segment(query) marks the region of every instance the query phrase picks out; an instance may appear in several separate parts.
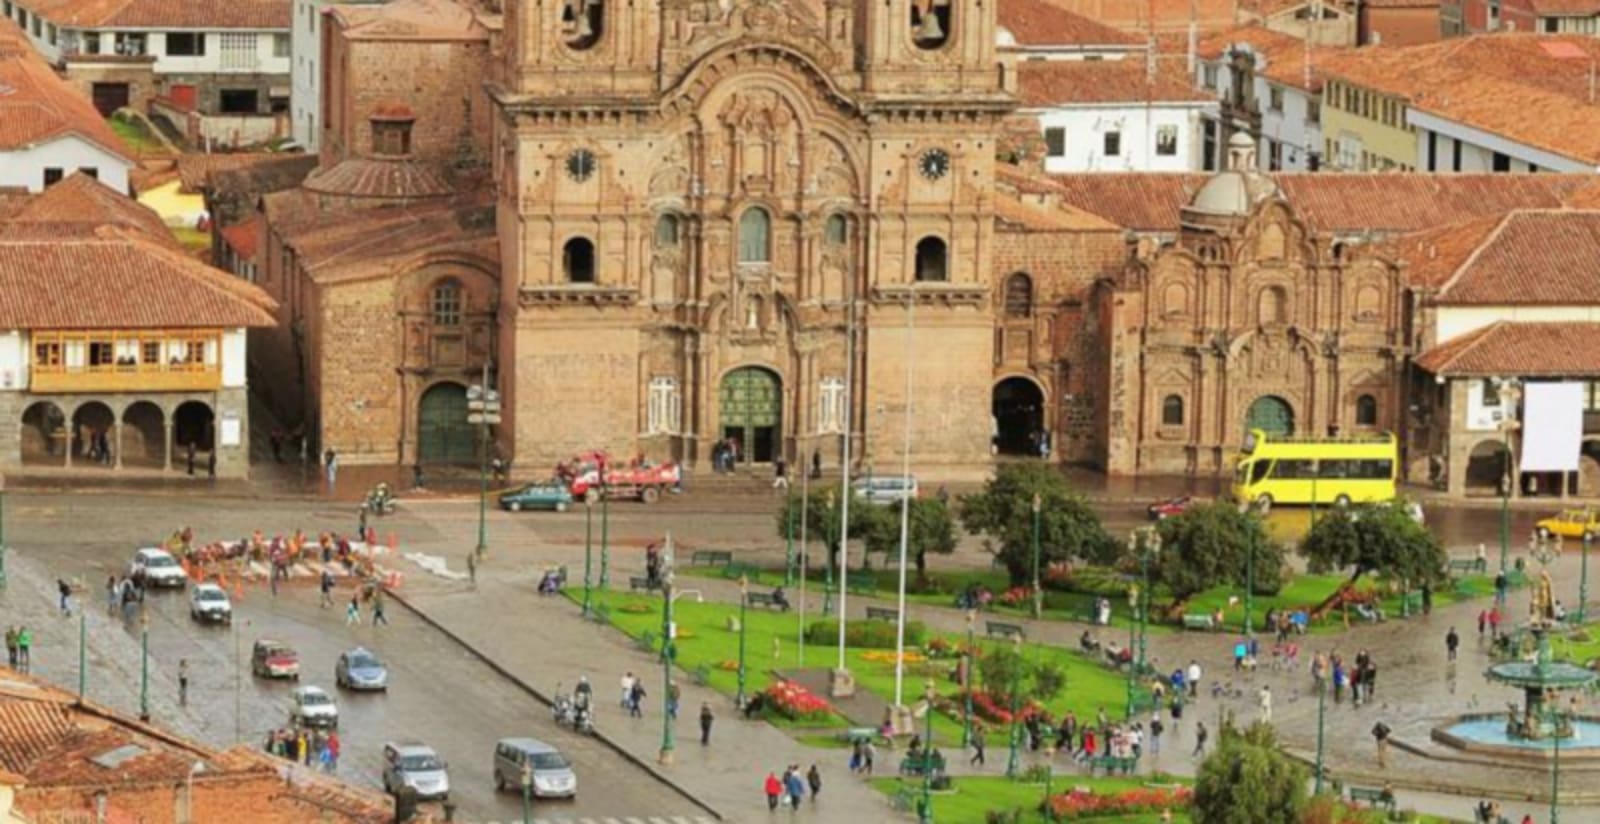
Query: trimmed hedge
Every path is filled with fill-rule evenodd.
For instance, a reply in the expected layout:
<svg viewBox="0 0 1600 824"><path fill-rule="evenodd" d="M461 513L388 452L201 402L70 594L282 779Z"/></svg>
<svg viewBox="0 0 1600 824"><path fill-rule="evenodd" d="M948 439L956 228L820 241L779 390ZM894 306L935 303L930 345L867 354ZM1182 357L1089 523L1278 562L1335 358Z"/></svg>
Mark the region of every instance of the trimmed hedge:
<svg viewBox="0 0 1600 824"><path fill-rule="evenodd" d="M896 645L896 625L891 621L858 619L849 621L846 627L846 643L848 647L867 649L894 649ZM824 619L812 623L807 627L806 638L809 643L820 645L837 643L840 623L835 619ZM904 642L908 648L923 646L927 636L926 625L919 621L911 620L906 623Z"/></svg>

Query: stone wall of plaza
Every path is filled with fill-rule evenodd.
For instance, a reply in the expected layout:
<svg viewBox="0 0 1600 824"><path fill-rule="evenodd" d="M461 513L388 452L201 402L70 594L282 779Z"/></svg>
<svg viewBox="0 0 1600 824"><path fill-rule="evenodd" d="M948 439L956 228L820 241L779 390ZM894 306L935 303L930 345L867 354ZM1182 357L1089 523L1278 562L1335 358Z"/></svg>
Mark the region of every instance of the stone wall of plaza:
<svg viewBox="0 0 1600 824"><path fill-rule="evenodd" d="M185 438L200 438L196 456L196 474L205 472L209 454L203 443L216 443L217 477L240 478L248 477L250 447L249 398L244 386L205 392L113 393L62 393L0 392L0 470L69 465L61 434L50 436L38 424L44 405L54 405L73 432L82 432L84 426L106 427L113 458L111 468L184 472L186 461ZM103 465L88 461L79 442L70 466L94 468ZM224 433L237 434L237 443L224 444Z"/></svg>

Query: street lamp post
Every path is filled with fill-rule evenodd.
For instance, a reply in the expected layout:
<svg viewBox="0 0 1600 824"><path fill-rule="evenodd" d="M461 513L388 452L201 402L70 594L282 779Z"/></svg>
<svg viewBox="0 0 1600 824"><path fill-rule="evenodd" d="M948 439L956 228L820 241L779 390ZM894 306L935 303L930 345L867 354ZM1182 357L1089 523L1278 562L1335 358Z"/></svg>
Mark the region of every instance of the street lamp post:
<svg viewBox="0 0 1600 824"><path fill-rule="evenodd" d="M1009 752L1006 772L1007 778L1014 779L1019 775L1019 732L1017 720L1020 710L1019 702L1020 696L1020 676L1022 668L1019 661L1019 666L1014 667L1010 686L1011 696L1011 717L1009 741ZM1013 637L1013 647L1016 655L1020 658L1021 637Z"/></svg>
<svg viewBox="0 0 1600 824"><path fill-rule="evenodd" d="M926 730L923 767L923 794L919 820L923 824L932 824L933 820L931 791L934 765L933 725L935 690L934 683L930 680L925 683L924 695L926 705L925 712Z"/></svg>
<svg viewBox="0 0 1600 824"><path fill-rule="evenodd" d="M480 488L478 536L475 552L480 557L488 550L486 523L489 460L490 426L499 425L501 408L499 393L488 386L489 380L489 366L486 361L483 370L482 383L471 386L467 391L468 424L480 427Z"/></svg>
<svg viewBox="0 0 1600 824"><path fill-rule="evenodd" d="M87 680L86 634L86 615L87 611L86 604L80 604L79 615L79 630L78 695L80 703L84 700Z"/></svg>
<svg viewBox="0 0 1600 824"><path fill-rule="evenodd" d="M522 794L522 814L523 824L531 824L531 804L533 777L532 769L530 764L524 762L520 774L520 783Z"/></svg>
<svg viewBox="0 0 1600 824"><path fill-rule="evenodd" d="M784 586L789 587L793 585L794 565L794 511L792 506L786 506L785 553Z"/></svg>
<svg viewBox="0 0 1600 824"><path fill-rule="evenodd" d="M824 542L827 559L825 566L825 586L822 613L825 618L832 613L833 572L833 565L836 559L831 546L828 542L829 536L824 536ZM829 490L826 496L827 512L833 513L835 499L834 490Z"/></svg>
<svg viewBox="0 0 1600 824"><path fill-rule="evenodd" d="M1138 679L1145 669L1145 658L1147 646L1147 626L1146 617L1149 595L1149 577L1148 566L1150 555L1159 549L1159 536L1152 527L1144 527L1131 532L1128 546L1140 562L1141 576L1138 592L1130 600L1130 607L1134 612L1134 621L1130 623L1130 650L1137 644L1137 657L1130 663L1126 687L1126 717L1133 718L1136 708Z"/></svg>
<svg viewBox="0 0 1600 824"><path fill-rule="evenodd" d="M1559 710L1552 712L1553 753L1550 807L1550 824L1559 824L1559 793L1561 742L1561 737L1559 733L1560 717Z"/></svg>
<svg viewBox="0 0 1600 824"><path fill-rule="evenodd" d="M809 514L809 472L801 472L801 498L799 576L799 597L797 613L798 622L797 641L797 661L800 668L805 666L805 626L809 549L807 530Z"/></svg>
<svg viewBox="0 0 1600 824"><path fill-rule="evenodd" d="M145 722L150 722L149 701L148 642L149 638L149 623L148 614L141 608L140 616L141 636L141 667L140 690L140 721Z"/></svg>
<svg viewBox="0 0 1600 824"><path fill-rule="evenodd" d="M601 591L608 591L609 585L609 488L606 481L607 469L606 464L600 463L600 475L601 489L600 498L602 519L601 528L601 559L600 564L599 587Z"/></svg>
<svg viewBox="0 0 1600 824"><path fill-rule="evenodd" d="M741 709L746 705L746 641L747 631L746 622L748 598L748 576L741 575L739 582L740 595L739 614L739 635L737 685L735 701L737 707Z"/></svg>
<svg viewBox="0 0 1600 824"><path fill-rule="evenodd" d="M1514 484L1513 456L1511 442L1511 433L1516 427L1517 401L1520 394L1518 378L1502 378L1495 381L1497 387L1502 415L1500 426L1503 438L1504 471L1502 479L1500 530L1500 571L1503 576L1507 572L1510 537L1510 526L1509 503ZM1505 590L1496 590L1500 606L1504 605Z"/></svg>
<svg viewBox="0 0 1600 824"><path fill-rule="evenodd" d="M1248 637L1253 633L1253 601L1254 579L1254 560L1256 553L1256 532L1251 524L1246 550L1247 554L1247 579L1245 593L1244 633Z"/></svg>
<svg viewBox="0 0 1600 824"><path fill-rule="evenodd" d="M1032 516L1032 534L1031 539L1032 561L1032 617L1037 620L1042 617L1042 604L1043 598L1040 577L1040 539L1041 497L1037 493L1032 496L1031 504Z"/></svg>
<svg viewBox="0 0 1600 824"><path fill-rule="evenodd" d="M668 533L664 541L662 572L662 590L664 603L662 653L663 677L663 732L658 761L661 765L671 765L674 747L672 716L670 711L671 691L671 673L674 656L673 619L674 555L672 535ZM744 623L741 619L741 641ZM741 685L743 677L743 667L741 662Z"/></svg>
<svg viewBox="0 0 1600 824"><path fill-rule="evenodd" d="M1587 579L1587 555L1594 537L1592 532L1586 531L1583 536L1581 547L1580 586L1578 609L1578 621L1580 625L1586 622L1586 610L1588 586Z"/></svg>
<svg viewBox="0 0 1600 824"><path fill-rule="evenodd" d="M1323 786L1324 762L1325 710L1325 702L1328 674L1324 673L1318 684L1317 747L1314 770L1315 786L1315 794L1321 795Z"/></svg>
<svg viewBox="0 0 1600 824"><path fill-rule="evenodd" d="M972 738L971 718L972 714L972 671L974 663L974 640L976 609L968 609L966 613L967 643L963 652L964 672L962 687L964 699L963 714L963 731L962 744L963 748L970 746Z"/></svg>
<svg viewBox="0 0 1600 824"><path fill-rule="evenodd" d="M584 591L582 613L585 618L592 618L592 534L593 518L592 505L585 501L586 522L585 527L585 546Z"/></svg>

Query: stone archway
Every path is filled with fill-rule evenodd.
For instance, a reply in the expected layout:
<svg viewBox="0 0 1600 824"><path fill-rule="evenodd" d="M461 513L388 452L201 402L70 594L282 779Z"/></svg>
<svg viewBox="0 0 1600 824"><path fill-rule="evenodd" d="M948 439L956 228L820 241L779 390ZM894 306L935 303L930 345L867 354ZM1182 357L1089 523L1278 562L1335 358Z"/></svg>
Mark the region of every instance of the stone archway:
<svg viewBox="0 0 1600 824"><path fill-rule="evenodd" d="M38 401L27 407L22 416L20 451L22 463L26 465L45 466L58 466L64 462L68 430L65 412L55 403L48 401Z"/></svg>
<svg viewBox="0 0 1600 824"><path fill-rule="evenodd" d="M164 466L163 454L166 443L166 416L161 407L151 401L139 401L132 404L123 412L120 439L121 464L125 466L160 468Z"/></svg>
<svg viewBox="0 0 1600 824"><path fill-rule="evenodd" d="M1244 423L1244 430L1247 437L1252 430L1260 430L1269 436L1286 436L1293 435L1295 430L1293 407L1283 398L1273 395L1264 395L1259 397L1251 404L1246 413Z"/></svg>
<svg viewBox="0 0 1600 824"><path fill-rule="evenodd" d="M1496 439L1488 439L1476 443L1469 454L1464 479L1464 495L1495 496L1500 495L1507 475L1509 454L1502 440Z"/></svg>
<svg viewBox="0 0 1600 824"><path fill-rule="evenodd" d="M473 462L477 456L473 426L468 422L467 391L464 385L452 382L442 382L431 387L420 397L418 415L418 457L420 462L431 464L465 464Z"/></svg>
<svg viewBox="0 0 1600 824"><path fill-rule="evenodd" d="M200 463L208 458L214 447L214 411L204 402L191 400L181 404L172 412L174 461L182 461L191 474L198 469ZM195 467L188 467L188 461L191 451L197 455Z"/></svg>
<svg viewBox="0 0 1600 824"><path fill-rule="evenodd" d="M110 466L114 463L113 444L116 416L108 404L98 401L89 401L78 406L73 412L70 433L72 440L72 460L74 464Z"/></svg>
<svg viewBox="0 0 1600 824"><path fill-rule="evenodd" d="M729 371L722 379L719 397L719 418L722 438L737 443L738 460L747 463L770 463L778 457L782 449L782 380L776 372L761 366L745 366Z"/></svg>
<svg viewBox="0 0 1600 824"><path fill-rule="evenodd" d="M1044 418L1044 394L1038 384L1026 377L1009 377L998 382L992 390L993 444L998 454L1039 456L1039 438L1045 433Z"/></svg>

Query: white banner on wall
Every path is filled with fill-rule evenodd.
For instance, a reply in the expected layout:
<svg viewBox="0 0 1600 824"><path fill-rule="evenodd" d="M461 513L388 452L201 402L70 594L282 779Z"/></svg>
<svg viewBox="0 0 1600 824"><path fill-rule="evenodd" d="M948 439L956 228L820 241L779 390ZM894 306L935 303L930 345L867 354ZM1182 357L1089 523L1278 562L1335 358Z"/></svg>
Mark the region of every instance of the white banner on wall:
<svg viewBox="0 0 1600 824"><path fill-rule="evenodd" d="M1575 471L1579 468L1583 420L1584 384L1574 383L1528 383L1524 385L1524 417L1522 428L1522 452L1520 466L1522 472Z"/></svg>

